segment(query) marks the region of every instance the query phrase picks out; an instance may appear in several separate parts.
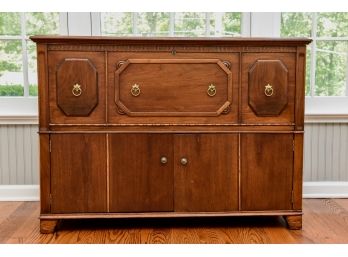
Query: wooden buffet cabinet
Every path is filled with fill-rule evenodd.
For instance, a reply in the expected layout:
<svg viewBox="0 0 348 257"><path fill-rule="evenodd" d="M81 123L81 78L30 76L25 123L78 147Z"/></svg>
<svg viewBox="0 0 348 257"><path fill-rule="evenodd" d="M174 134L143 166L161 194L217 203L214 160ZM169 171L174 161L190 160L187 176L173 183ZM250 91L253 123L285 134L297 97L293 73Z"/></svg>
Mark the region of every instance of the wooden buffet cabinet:
<svg viewBox="0 0 348 257"><path fill-rule="evenodd" d="M39 90L40 173L41 195L41 210L40 221L42 234L53 232L59 220L81 218L195 217L208 216L277 215L284 216L290 229L300 229L302 224L302 170L304 115L304 96L306 45L310 39L189 38L126 38L92 37L35 36L30 38L37 43Z"/></svg>

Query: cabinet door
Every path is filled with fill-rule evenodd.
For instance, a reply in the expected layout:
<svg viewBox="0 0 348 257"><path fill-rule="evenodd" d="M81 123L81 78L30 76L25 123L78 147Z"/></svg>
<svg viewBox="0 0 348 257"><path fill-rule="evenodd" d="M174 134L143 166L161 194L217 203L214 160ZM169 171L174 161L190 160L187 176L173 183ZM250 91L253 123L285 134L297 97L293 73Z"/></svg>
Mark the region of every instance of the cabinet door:
<svg viewBox="0 0 348 257"><path fill-rule="evenodd" d="M292 209L291 197L292 191L293 163L293 134L241 134L241 204L242 210L288 210Z"/></svg>
<svg viewBox="0 0 348 257"><path fill-rule="evenodd" d="M110 134L110 212L135 212L158 211L173 211L173 156L172 135L168 134Z"/></svg>
<svg viewBox="0 0 348 257"><path fill-rule="evenodd" d="M175 175L175 211L208 211L229 211L238 209L238 181L237 176L238 166L237 162L238 150L238 135L232 134L185 134L185 135L175 135L174 159Z"/></svg>
<svg viewBox="0 0 348 257"><path fill-rule="evenodd" d="M51 137L51 182L52 202L51 213L86 212L106 212L107 208L106 194L107 190L106 181L106 135L96 134L53 134Z"/></svg>

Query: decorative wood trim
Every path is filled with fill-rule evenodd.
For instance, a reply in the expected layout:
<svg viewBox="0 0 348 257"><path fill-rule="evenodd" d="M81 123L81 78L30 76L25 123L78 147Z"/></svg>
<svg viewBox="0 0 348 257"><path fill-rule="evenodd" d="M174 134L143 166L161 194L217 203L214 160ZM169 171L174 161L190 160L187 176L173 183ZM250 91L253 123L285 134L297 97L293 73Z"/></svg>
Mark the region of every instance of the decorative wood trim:
<svg viewBox="0 0 348 257"><path fill-rule="evenodd" d="M130 133L165 133L176 134L197 133L207 134L210 133L254 133L252 134L260 133L265 134L269 133L274 134L303 134L304 132L295 131L275 130L258 130L260 131L244 130L246 131L236 130L235 131L227 130L226 131L220 130L221 131L215 130L205 131L199 130L193 131L195 130L181 130L177 131L173 130L169 131L163 130L150 130L146 130L133 131L131 130L123 131L125 130L115 131L108 130L102 131L88 131L84 130L76 131L52 131L46 132L46 131L39 134L86 134L90 133L90 134L119 133L125 134Z"/></svg>
<svg viewBox="0 0 348 257"><path fill-rule="evenodd" d="M39 139L40 137L40 186L41 184L40 190L41 210L41 214L44 213L50 213L51 209L50 203L51 183L51 171L50 169L51 165L51 161L49 148L50 142L50 134L40 134Z"/></svg>
<svg viewBox="0 0 348 257"><path fill-rule="evenodd" d="M158 126L182 126L180 127L187 126L242 126L240 127L247 126L261 126L259 125L266 126L294 126L294 124L292 123L274 123L254 124L252 123L248 124L240 123L242 124L232 123L189 123L184 122L180 123L130 123L108 124L77 124L79 123L74 124L66 123L67 124L59 123L52 123L48 124L52 127L53 126L68 126L66 127L75 126L79 126L86 127L90 126L97 127L118 127L137 126L151 127Z"/></svg>
<svg viewBox="0 0 348 257"><path fill-rule="evenodd" d="M242 208L241 191L241 133L238 133L238 209L240 212Z"/></svg>
<svg viewBox="0 0 348 257"><path fill-rule="evenodd" d="M293 209L296 210L301 210L302 208L302 195L303 173L303 134L295 133L294 134L294 156L293 177Z"/></svg>
<svg viewBox="0 0 348 257"><path fill-rule="evenodd" d="M135 213L92 213L70 214L58 214L40 215L40 219L48 220L61 219L84 219L99 218L103 219L108 218L151 218L176 217L174 218L181 217L222 217L245 216L293 216L302 215L302 212L297 211L285 210L281 210L277 211L251 211L221 212L160 212L149 212L141 213L143 212Z"/></svg>
<svg viewBox="0 0 348 257"><path fill-rule="evenodd" d="M304 128L304 110L305 88L305 76L306 54L306 47L304 46L300 46L302 47L297 47L296 64L296 77L295 98L295 108L294 112L295 124L296 124L295 129L298 130L303 130Z"/></svg>
<svg viewBox="0 0 348 257"><path fill-rule="evenodd" d="M49 97L48 74L47 44L38 44L37 47L38 79L39 95L38 93L39 103L39 122L40 130L48 130L49 126L49 100L48 102Z"/></svg>
<svg viewBox="0 0 348 257"><path fill-rule="evenodd" d="M239 52L254 52L277 53L287 52L289 53L296 52L296 47L254 47L224 46L188 46L166 45L141 45L143 46L135 45L64 45L48 44L48 51L104 51L127 52L168 52L172 53L174 48L176 53L181 53L189 52L193 53L210 52L226 53Z"/></svg>
<svg viewBox="0 0 348 257"><path fill-rule="evenodd" d="M175 37L177 38L169 37L158 37L154 38L146 37L128 37L90 36L53 36L49 35L47 36L31 36L30 39L35 42L40 42L68 44L72 42L77 42L80 44L85 44L89 45L93 44L102 45L123 45L127 44L144 45L166 45L175 43L176 45L193 46L191 45L222 46L230 45L241 46L245 46L246 44L251 47L257 46L261 48L265 46L280 47L290 47L309 44L312 40L307 38L278 38L254 37L250 38L244 37L211 37L213 38L205 37Z"/></svg>
<svg viewBox="0 0 348 257"><path fill-rule="evenodd" d="M229 106L232 101L232 73L221 60L217 59L129 59L127 60L118 62L116 66L119 67L115 72L115 102L117 106L118 111L121 115L126 114L133 117L142 116L171 116L178 117L183 116L187 117L198 116L205 116L210 117L217 116L221 115L224 111ZM172 112L168 111L164 112L143 112L141 111L135 112L131 110L121 101L120 96L120 77L123 71L125 71L130 64L201 64L199 63L208 64L217 64L227 75L227 100L218 110L209 112ZM225 114L228 112L226 110Z"/></svg>
<svg viewBox="0 0 348 257"><path fill-rule="evenodd" d="M109 135L110 134L106 133L106 167L107 171L106 178L106 188L107 194L106 198L107 202L107 212L110 212L110 148L109 143L110 145L109 139Z"/></svg>

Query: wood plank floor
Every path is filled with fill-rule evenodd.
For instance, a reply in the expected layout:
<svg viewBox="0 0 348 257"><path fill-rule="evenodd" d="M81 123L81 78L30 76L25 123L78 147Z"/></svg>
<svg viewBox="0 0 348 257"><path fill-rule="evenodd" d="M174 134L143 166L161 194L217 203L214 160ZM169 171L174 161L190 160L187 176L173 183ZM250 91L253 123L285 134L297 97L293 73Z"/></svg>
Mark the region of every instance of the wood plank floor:
<svg viewBox="0 0 348 257"><path fill-rule="evenodd" d="M304 209L303 230L292 231L288 230L283 219L279 217L244 217L185 219L165 219L119 220L69 220L63 221L58 231L53 234L44 235L39 233L39 202L0 202L0 243L348 243L348 199L305 199L303 205Z"/></svg>

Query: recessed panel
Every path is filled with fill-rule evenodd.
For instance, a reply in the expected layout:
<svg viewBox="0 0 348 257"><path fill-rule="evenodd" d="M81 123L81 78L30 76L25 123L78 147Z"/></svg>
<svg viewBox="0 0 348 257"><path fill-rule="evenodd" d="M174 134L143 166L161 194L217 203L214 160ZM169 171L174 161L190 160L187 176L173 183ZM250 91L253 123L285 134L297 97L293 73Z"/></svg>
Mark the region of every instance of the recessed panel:
<svg viewBox="0 0 348 257"><path fill-rule="evenodd" d="M279 60L257 60L249 71L249 81L248 94L249 96L248 103L257 116L278 116L287 105L288 97L288 71L285 65Z"/></svg>
<svg viewBox="0 0 348 257"><path fill-rule="evenodd" d="M57 104L62 111L68 116L88 116L96 106L98 102L98 92L97 73L96 69L90 60L86 59L66 58L58 67L56 76L57 94Z"/></svg>
<svg viewBox="0 0 348 257"><path fill-rule="evenodd" d="M232 86L231 82L232 76L231 72L221 60L214 59L130 59L124 62L115 73L115 101L119 109L129 116L217 116L223 113L231 103L232 99Z"/></svg>

